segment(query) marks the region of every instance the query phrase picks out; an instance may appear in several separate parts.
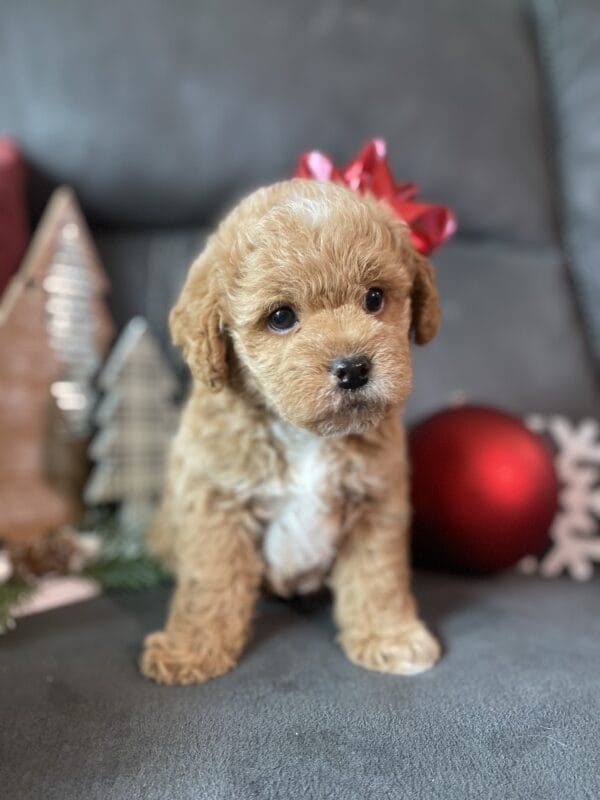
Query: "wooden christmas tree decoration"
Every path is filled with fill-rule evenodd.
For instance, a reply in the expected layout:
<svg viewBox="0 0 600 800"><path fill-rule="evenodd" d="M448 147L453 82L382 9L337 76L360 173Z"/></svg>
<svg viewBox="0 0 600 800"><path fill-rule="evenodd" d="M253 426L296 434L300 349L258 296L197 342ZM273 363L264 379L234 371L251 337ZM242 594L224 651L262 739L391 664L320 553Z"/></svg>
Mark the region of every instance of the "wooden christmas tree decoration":
<svg viewBox="0 0 600 800"><path fill-rule="evenodd" d="M85 501L90 504L121 503L122 517L135 528L144 524L162 489L167 452L177 421L177 411L172 400L178 387L143 317L132 319L119 338L99 378L99 384L104 393L96 413L96 420L99 430L91 444L89 454L96 463L85 489Z"/></svg>
<svg viewBox="0 0 600 800"><path fill-rule="evenodd" d="M0 538L15 540L35 538L76 519L80 506L79 497L88 467L86 451L93 402L92 377L106 352L113 334L113 324L102 300L108 284L73 193L63 187L54 193L20 269L7 288L0 304L0 439L3 445L0 455Z"/></svg>

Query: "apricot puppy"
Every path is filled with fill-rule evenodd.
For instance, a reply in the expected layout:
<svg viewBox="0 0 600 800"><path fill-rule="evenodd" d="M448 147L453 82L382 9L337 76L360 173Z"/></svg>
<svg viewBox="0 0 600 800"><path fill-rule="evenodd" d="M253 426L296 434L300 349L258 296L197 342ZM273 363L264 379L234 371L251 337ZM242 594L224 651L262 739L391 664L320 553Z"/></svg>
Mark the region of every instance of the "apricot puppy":
<svg viewBox="0 0 600 800"><path fill-rule="evenodd" d="M193 375L193 386L171 453L163 501L151 533L151 547L174 571L177 582L165 630L148 635L140 666L145 675L165 684L201 683L234 667L248 636L255 602L262 582L281 597L314 590L326 581L332 589L341 645L351 660L367 668L398 674L415 674L432 666L439 656L439 646L418 617L409 583L407 470L401 408L411 389L410 336L423 345L436 334L440 316L432 268L413 248L404 225L384 204L335 184L296 179L258 190L240 203L219 226L192 267L170 321L174 342L181 347Z"/></svg>

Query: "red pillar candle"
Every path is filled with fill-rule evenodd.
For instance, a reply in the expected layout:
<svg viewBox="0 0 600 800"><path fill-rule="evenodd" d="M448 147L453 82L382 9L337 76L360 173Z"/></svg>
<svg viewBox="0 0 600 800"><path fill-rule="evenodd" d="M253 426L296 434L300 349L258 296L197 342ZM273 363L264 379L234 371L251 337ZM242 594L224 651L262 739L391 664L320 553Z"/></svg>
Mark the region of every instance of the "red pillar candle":
<svg viewBox="0 0 600 800"><path fill-rule="evenodd" d="M29 240L29 227L26 200L25 177L25 166L15 143L9 137L0 137L0 295L12 276L17 271Z"/></svg>

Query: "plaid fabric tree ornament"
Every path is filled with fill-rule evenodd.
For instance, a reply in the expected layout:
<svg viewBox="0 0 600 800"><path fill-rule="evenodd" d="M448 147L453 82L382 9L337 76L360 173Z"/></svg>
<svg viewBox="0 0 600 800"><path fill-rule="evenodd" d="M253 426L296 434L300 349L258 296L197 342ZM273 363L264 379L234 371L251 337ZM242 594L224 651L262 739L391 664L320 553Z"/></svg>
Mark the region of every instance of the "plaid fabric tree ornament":
<svg viewBox="0 0 600 800"><path fill-rule="evenodd" d="M95 464L84 492L87 505L121 503L121 523L128 529L138 529L142 527L158 498L162 488L166 458L170 442L176 426L178 414L173 398L178 387L145 320L139 316L130 321L119 338L99 378L99 385L104 394L95 414L95 419L99 429L90 446L89 454Z"/></svg>

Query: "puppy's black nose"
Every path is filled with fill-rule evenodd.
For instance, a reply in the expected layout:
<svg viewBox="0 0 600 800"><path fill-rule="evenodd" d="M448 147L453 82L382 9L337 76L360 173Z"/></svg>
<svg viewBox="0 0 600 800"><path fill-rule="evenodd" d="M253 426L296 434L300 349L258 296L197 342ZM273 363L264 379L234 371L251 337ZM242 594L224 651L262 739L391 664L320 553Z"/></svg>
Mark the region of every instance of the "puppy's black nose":
<svg viewBox="0 0 600 800"><path fill-rule="evenodd" d="M363 355L355 356L337 359L331 364L331 371L337 380L338 388L345 390L355 390L365 385L368 381L371 368L371 361L367 356Z"/></svg>

